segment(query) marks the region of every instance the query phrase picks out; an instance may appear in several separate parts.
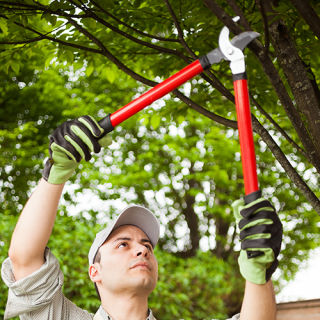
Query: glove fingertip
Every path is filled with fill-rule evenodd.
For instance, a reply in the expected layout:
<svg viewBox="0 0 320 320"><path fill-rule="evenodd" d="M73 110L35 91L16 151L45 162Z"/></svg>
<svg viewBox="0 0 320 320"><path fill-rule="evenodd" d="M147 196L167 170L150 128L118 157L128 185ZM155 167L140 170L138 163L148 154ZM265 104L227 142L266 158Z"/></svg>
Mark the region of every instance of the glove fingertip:
<svg viewBox="0 0 320 320"><path fill-rule="evenodd" d="M244 201L241 199L237 199L239 200L234 201L231 206L232 206L233 210L233 213L235 217L237 222L239 222L240 221L242 217L240 213L240 212L242 209L244 205Z"/></svg>
<svg viewBox="0 0 320 320"><path fill-rule="evenodd" d="M97 121L92 117L88 115L86 115L78 118L78 122L79 121L87 127L96 138L102 135L104 130L99 125Z"/></svg>

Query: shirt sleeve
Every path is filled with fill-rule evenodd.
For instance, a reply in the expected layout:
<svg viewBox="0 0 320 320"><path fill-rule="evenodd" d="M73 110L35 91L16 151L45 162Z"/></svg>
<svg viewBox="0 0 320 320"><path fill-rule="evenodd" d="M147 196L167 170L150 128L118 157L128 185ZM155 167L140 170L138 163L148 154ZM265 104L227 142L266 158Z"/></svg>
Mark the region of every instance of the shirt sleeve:
<svg viewBox="0 0 320 320"><path fill-rule="evenodd" d="M62 292L62 287L64 278L57 259L51 252L49 248L45 249L45 263L37 270L28 276L17 281L15 281L10 258L7 258L2 265L1 275L3 280L9 289L7 303L4 318L6 320L19 315L21 320L61 320L68 319L91 320L92 316L86 311L79 308L66 298Z"/></svg>

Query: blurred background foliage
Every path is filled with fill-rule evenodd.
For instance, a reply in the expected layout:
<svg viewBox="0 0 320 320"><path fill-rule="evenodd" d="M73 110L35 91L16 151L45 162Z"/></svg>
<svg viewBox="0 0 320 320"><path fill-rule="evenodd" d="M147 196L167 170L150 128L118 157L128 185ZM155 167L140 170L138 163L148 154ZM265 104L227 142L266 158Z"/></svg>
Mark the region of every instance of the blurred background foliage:
<svg viewBox="0 0 320 320"><path fill-rule="evenodd" d="M307 21L298 1L167 1L143 0L49 1L0 1L0 198L2 205L0 216L0 257L2 262L7 255L10 237L20 211L40 178L44 160L47 155L48 135L63 121L86 114L100 118L117 110L155 84L172 75L197 57L207 53L216 47L219 33L225 23L234 34L250 29L262 34L245 52L255 134L259 181L264 195L274 203L283 222L285 231L278 273L275 278L277 291L297 272L300 262L307 259L309 250L319 246L319 179L320 155L316 124L319 113L319 35L317 27L320 7L317 1L307 1L304 8L310 15ZM159 261L159 282L149 304L158 319L182 318L187 319L222 319L239 311L244 283L239 274L236 260L239 244L230 204L243 195L243 180L233 95L232 77L227 63L219 63L204 74L193 79L174 93L155 103L119 126L111 134L114 142L108 149L103 150L88 163L81 163L80 168L67 185L49 245L58 258L65 276L65 295L80 306L94 312L98 306L96 295L87 275L87 252L96 231L127 203L137 203L145 205L155 212L161 222L161 239L156 253ZM0 317L4 311L7 291L2 281L0 287ZM239 26L232 23L231 16L241 15Z"/></svg>

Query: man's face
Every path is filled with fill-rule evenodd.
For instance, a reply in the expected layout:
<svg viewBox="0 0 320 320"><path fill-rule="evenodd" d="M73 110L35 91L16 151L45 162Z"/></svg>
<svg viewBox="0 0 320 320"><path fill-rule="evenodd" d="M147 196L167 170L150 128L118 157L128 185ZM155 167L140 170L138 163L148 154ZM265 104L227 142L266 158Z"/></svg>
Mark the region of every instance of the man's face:
<svg viewBox="0 0 320 320"><path fill-rule="evenodd" d="M100 277L100 289L109 291L111 293L116 294L124 292L127 293L131 292L135 294L150 294L156 285L158 276L158 264L153 252L153 248L150 241L144 232L140 229L131 225L124 225L113 231L106 242L100 248L101 260L97 267Z"/></svg>

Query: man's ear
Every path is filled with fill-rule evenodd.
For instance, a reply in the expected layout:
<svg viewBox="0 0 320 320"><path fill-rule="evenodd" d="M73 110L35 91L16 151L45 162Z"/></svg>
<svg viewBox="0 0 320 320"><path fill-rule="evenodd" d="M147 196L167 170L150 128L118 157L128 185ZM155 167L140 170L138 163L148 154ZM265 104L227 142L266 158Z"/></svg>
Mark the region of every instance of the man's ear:
<svg viewBox="0 0 320 320"><path fill-rule="evenodd" d="M95 283L101 280L99 267L96 262L96 264L91 264L89 267L89 276L92 282L93 281Z"/></svg>

